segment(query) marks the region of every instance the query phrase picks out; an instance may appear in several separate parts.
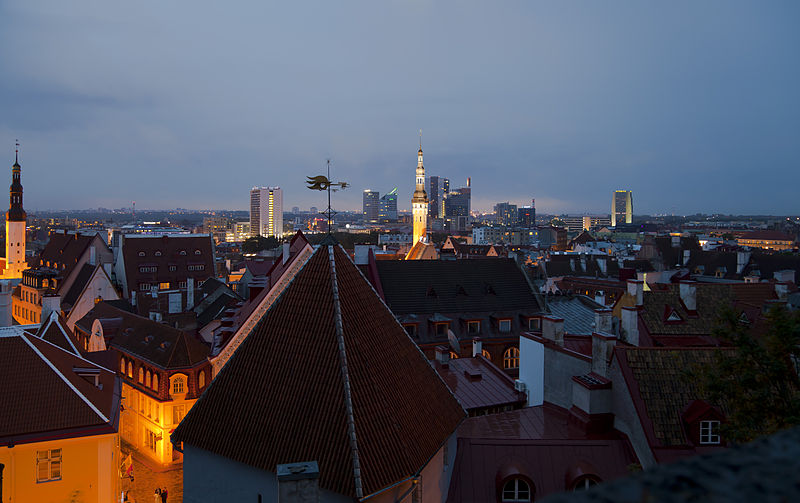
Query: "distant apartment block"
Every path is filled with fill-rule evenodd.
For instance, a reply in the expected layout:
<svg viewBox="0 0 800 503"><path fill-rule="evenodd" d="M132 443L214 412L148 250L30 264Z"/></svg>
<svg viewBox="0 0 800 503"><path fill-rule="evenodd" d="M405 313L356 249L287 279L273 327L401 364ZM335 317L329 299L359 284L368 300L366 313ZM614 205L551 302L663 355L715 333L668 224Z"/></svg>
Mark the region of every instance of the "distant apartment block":
<svg viewBox="0 0 800 503"><path fill-rule="evenodd" d="M253 187L250 192L250 236L262 236L266 237L270 236L281 237L283 233L283 220L282 189L278 187Z"/></svg>
<svg viewBox="0 0 800 503"><path fill-rule="evenodd" d="M767 230L755 231L744 234L736 239L738 245L754 248L759 248L777 250L791 250L795 245L796 237L779 231Z"/></svg>
<svg viewBox="0 0 800 503"><path fill-rule="evenodd" d="M618 190L613 193L612 199L611 218L611 224L614 228L619 224L628 224L632 223L632 216L633 212L632 205L632 191Z"/></svg>
<svg viewBox="0 0 800 503"><path fill-rule="evenodd" d="M398 217L397 208L397 188L395 187L389 192L381 197L379 201L379 207L378 218L381 223L389 222L396 222Z"/></svg>
<svg viewBox="0 0 800 503"><path fill-rule="evenodd" d="M363 218L365 223L377 223L379 217L380 195L378 191L367 189L363 191L362 206L362 210Z"/></svg>

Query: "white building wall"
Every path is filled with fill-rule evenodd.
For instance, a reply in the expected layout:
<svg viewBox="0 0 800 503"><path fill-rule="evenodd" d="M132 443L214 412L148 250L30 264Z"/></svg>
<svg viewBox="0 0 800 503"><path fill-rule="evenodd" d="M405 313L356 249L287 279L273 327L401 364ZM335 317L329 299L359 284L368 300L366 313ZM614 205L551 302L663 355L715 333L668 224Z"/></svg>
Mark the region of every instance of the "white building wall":
<svg viewBox="0 0 800 503"><path fill-rule="evenodd" d="M542 405L544 398L544 346L539 342L520 336L520 351L519 380L525 383L527 390L528 397L527 406L533 406Z"/></svg>

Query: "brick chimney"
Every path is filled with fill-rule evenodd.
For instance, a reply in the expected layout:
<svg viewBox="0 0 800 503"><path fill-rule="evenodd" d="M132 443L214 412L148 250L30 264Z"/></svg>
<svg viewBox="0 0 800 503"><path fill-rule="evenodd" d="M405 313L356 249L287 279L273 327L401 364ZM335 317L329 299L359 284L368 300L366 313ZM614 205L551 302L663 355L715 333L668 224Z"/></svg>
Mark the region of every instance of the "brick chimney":
<svg viewBox="0 0 800 503"><path fill-rule="evenodd" d="M643 305L643 297L644 283L642 280L638 280L629 279L627 282L627 293L635 298L635 306L640 307Z"/></svg>
<svg viewBox="0 0 800 503"><path fill-rule="evenodd" d="M546 316L542 318L542 334L544 338L554 342L558 345L564 347L564 319L551 316Z"/></svg>
<svg viewBox="0 0 800 503"><path fill-rule="evenodd" d="M42 323L46 322L52 312L61 313L60 299L61 301L60 295L44 295L41 299L41 303L42 307L41 312L41 317Z"/></svg>
<svg viewBox="0 0 800 503"><path fill-rule="evenodd" d="M279 489L278 500L281 503L319 503L320 499L319 478L319 467L316 461L304 462L277 465L276 469Z"/></svg>
<svg viewBox="0 0 800 503"><path fill-rule="evenodd" d="M638 314L638 309L635 307L622 307L621 332L621 339L634 346L639 346Z"/></svg>

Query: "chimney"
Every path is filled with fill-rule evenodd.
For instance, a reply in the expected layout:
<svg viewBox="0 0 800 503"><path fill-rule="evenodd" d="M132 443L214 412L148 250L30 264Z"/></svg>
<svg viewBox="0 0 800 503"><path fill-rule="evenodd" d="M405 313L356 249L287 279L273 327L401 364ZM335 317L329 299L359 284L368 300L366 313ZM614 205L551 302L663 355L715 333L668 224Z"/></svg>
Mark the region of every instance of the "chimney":
<svg viewBox="0 0 800 503"><path fill-rule="evenodd" d="M597 290L595 294L594 301L599 304L604 305L606 305L605 298L606 300L605 292L601 290Z"/></svg>
<svg viewBox="0 0 800 503"><path fill-rule="evenodd" d="M675 248L679 248L681 245L681 237L678 235L672 235L671 238L671 246Z"/></svg>
<svg viewBox="0 0 800 503"><path fill-rule="evenodd" d="M450 354L449 348L447 346L439 345L435 347L435 360L443 366L445 367L449 366Z"/></svg>
<svg viewBox="0 0 800 503"><path fill-rule="evenodd" d="M551 316L546 316L542 318L542 333L543 337L553 342L562 347L564 346L564 319Z"/></svg>
<svg viewBox="0 0 800 503"><path fill-rule="evenodd" d="M190 277L187 280L187 289L186 298L187 300L186 305L192 308L195 304L194 302L195 288L194 284L195 284L194 278Z"/></svg>
<svg viewBox="0 0 800 503"><path fill-rule="evenodd" d="M60 295L46 295L42 297L41 302L42 308L40 320L43 322L48 319L52 312L61 313L60 299Z"/></svg>
<svg viewBox="0 0 800 503"><path fill-rule="evenodd" d="M96 259L97 261L96 255L97 251L95 246L93 244L89 249L90 254L89 257L88 261L89 265L94 266L96 265Z"/></svg>
<svg viewBox="0 0 800 503"><path fill-rule="evenodd" d="M369 262L369 252L375 245L361 244L354 244L354 263L357 265L367 265Z"/></svg>
<svg viewBox="0 0 800 503"><path fill-rule="evenodd" d="M608 366L616 343L617 337L611 333L605 332L597 331L592 333L592 372L608 379Z"/></svg>
<svg viewBox="0 0 800 503"><path fill-rule="evenodd" d="M682 280L679 285L680 297L687 311L693 312L697 312L696 299L696 282L689 280Z"/></svg>
<svg viewBox="0 0 800 503"><path fill-rule="evenodd" d="M319 478L319 467L316 461L304 462L277 465L276 472L278 483L279 494L278 501L281 503L319 503L320 499Z"/></svg>
<svg viewBox="0 0 800 503"><path fill-rule="evenodd" d="M688 250L683 250L683 258L682 265L687 265L690 259L691 255L691 250L686 249Z"/></svg>
<svg viewBox="0 0 800 503"><path fill-rule="evenodd" d="M639 346L638 315L638 309L634 307L622 307L621 331L621 339L634 346Z"/></svg>
<svg viewBox="0 0 800 503"><path fill-rule="evenodd" d="M789 269L784 270L776 271L773 274L774 279L778 282L782 283L795 282L795 270Z"/></svg>
<svg viewBox="0 0 800 503"><path fill-rule="evenodd" d="M636 280L629 279L627 282L627 290L628 294L634 297L635 301L635 306L640 308L643 304L643 298L644 282L640 280Z"/></svg>
<svg viewBox="0 0 800 503"><path fill-rule="evenodd" d="M778 300L785 301L788 299L789 287L788 283L775 283L775 290Z"/></svg>
<svg viewBox="0 0 800 503"><path fill-rule="evenodd" d="M748 263L752 252L746 251L737 251L737 265L736 274L739 275L741 274Z"/></svg>
<svg viewBox="0 0 800 503"><path fill-rule="evenodd" d="M12 291L13 289L9 280L2 280L0 283L0 327L4 327L11 326L13 322L12 311Z"/></svg>
<svg viewBox="0 0 800 503"><path fill-rule="evenodd" d="M595 309L595 330L598 332L606 333L610 334L613 333L612 322L612 310L608 308L604 308L600 309Z"/></svg>
<svg viewBox="0 0 800 503"><path fill-rule="evenodd" d="M482 354L482 342L480 338L476 337L475 336L472 340L472 356L474 357L478 356Z"/></svg>
<svg viewBox="0 0 800 503"><path fill-rule="evenodd" d="M283 244L283 249L282 260L283 264L285 264L289 261L290 255L290 243L287 242Z"/></svg>
<svg viewBox="0 0 800 503"><path fill-rule="evenodd" d="M607 259L604 257L598 257L596 260L599 268L602 274L605 276L607 275Z"/></svg>

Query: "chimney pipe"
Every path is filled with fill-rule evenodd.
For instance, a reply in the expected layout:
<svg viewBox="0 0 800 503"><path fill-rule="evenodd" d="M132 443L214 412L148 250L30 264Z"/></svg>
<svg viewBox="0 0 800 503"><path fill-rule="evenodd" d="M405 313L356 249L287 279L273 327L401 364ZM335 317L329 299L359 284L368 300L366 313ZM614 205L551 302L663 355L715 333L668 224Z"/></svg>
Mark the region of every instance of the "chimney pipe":
<svg viewBox="0 0 800 503"><path fill-rule="evenodd" d="M475 336L472 340L472 356L474 357L478 356L482 354L482 342L480 338L476 337Z"/></svg>
<svg viewBox="0 0 800 503"><path fill-rule="evenodd" d="M751 253L747 251L737 251L737 265L736 274L738 275L742 274L744 269L748 263L750 258Z"/></svg>
<svg viewBox="0 0 800 503"><path fill-rule="evenodd" d="M91 245L89 250L90 252L89 261L88 259L89 265L94 266L96 265L96 254L97 250L96 250L95 246Z"/></svg>
<svg viewBox="0 0 800 503"><path fill-rule="evenodd" d="M599 375L608 378L608 365L617 340L616 336L609 333L605 333L598 331L592 333L592 371Z"/></svg>
<svg viewBox="0 0 800 503"><path fill-rule="evenodd" d="M595 309L595 331L609 334L613 332L612 325L612 310L607 308L601 309Z"/></svg>
<svg viewBox="0 0 800 503"><path fill-rule="evenodd" d="M564 346L564 319L551 316L546 316L542 318L542 333L543 337L553 342L562 347Z"/></svg>
<svg viewBox="0 0 800 503"><path fill-rule="evenodd" d="M634 346L639 346L638 315L638 309L634 307L622 307L621 332L622 339L626 342Z"/></svg>
<svg viewBox="0 0 800 503"><path fill-rule="evenodd" d="M435 360L443 366L448 366L450 358L450 352L448 346L439 345L435 347Z"/></svg>
<svg viewBox="0 0 800 503"><path fill-rule="evenodd" d="M643 287L644 283L640 280L636 280L629 279L627 282L627 290L628 294L634 297L635 301L635 306L640 307L643 305Z"/></svg>

